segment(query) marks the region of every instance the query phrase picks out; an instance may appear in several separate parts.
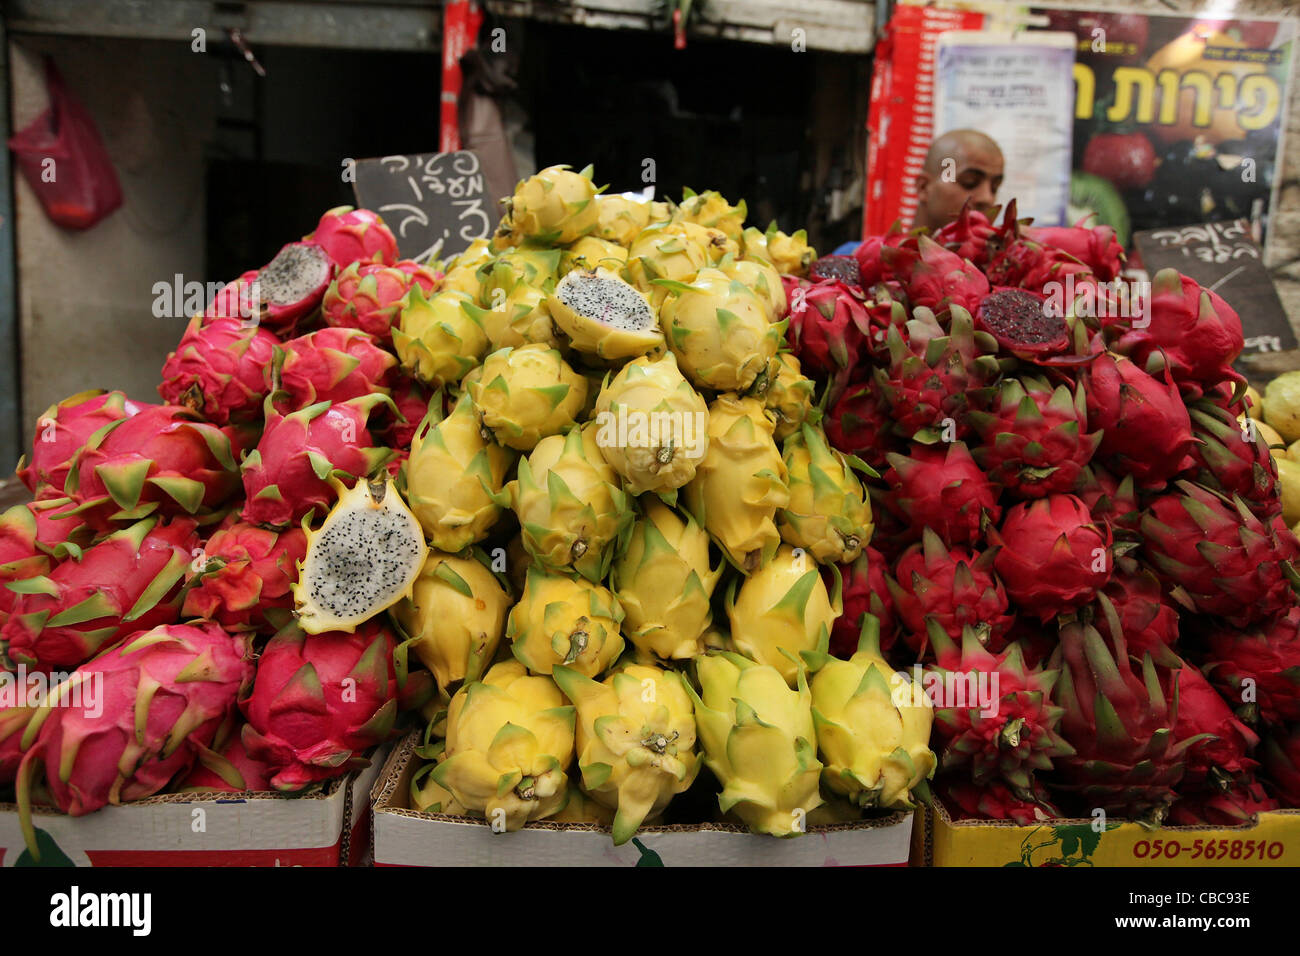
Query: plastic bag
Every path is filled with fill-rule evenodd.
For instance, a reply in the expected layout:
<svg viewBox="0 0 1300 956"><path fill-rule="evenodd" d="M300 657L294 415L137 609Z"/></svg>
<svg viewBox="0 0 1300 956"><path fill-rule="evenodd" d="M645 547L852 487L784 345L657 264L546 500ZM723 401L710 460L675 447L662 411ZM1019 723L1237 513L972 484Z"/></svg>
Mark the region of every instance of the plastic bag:
<svg viewBox="0 0 1300 956"><path fill-rule="evenodd" d="M87 229L119 207L123 200L120 183L90 113L68 91L52 60L46 58L45 65L50 107L7 142L25 176L52 222L70 229Z"/></svg>

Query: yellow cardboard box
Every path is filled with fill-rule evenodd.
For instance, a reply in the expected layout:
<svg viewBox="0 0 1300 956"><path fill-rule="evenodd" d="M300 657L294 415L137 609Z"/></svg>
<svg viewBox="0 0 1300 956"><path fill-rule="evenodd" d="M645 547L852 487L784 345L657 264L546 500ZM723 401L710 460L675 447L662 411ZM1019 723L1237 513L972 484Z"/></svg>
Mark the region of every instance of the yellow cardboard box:
<svg viewBox="0 0 1300 956"><path fill-rule="evenodd" d="M1100 833L1088 819L1059 819L1025 827L1006 821L954 821L937 799L933 805L919 808L913 834L912 866L1035 866L1275 867L1300 865L1300 810L1283 810L1260 813L1254 825L1204 828L1170 826L1152 830L1127 821L1109 821Z"/></svg>

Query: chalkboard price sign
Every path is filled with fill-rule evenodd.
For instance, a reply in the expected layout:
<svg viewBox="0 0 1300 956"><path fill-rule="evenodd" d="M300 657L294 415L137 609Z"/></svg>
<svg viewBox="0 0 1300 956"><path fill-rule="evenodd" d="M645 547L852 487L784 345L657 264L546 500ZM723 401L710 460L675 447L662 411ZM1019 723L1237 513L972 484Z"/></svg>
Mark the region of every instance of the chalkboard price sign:
<svg viewBox="0 0 1300 956"><path fill-rule="evenodd" d="M499 218L498 201L485 193L485 180L479 158L469 150L456 152L389 156L358 160L354 191L359 205L379 213L395 234L403 257L423 262L431 257L446 258L465 250L474 240L491 237Z"/></svg>
<svg viewBox="0 0 1300 956"><path fill-rule="evenodd" d="M1245 338L1242 359L1297 348L1297 339L1271 279L1263 264L1261 250L1252 237L1250 223L1244 219L1136 232L1134 239L1145 269L1151 275L1164 268L1174 268L1221 296L1241 317Z"/></svg>

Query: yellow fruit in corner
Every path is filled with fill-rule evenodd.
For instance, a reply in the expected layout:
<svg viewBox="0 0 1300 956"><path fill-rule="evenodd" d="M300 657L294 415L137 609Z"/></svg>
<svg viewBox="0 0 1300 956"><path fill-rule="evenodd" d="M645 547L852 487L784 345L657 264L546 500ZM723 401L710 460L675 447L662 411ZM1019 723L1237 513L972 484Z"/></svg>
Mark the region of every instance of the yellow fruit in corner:
<svg viewBox="0 0 1300 956"><path fill-rule="evenodd" d="M1282 516L1285 523L1290 526L1300 521L1300 462L1279 455L1273 460L1278 472L1278 484L1282 507Z"/></svg>
<svg viewBox="0 0 1300 956"><path fill-rule="evenodd" d="M1287 444L1276 430L1265 422L1250 419L1254 424L1255 430L1269 447L1275 458L1281 455L1286 455ZM1238 417L1238 421L1244 425L1248 418L1244 415Z"/></svg>
<svg viewBox="0 0 1300 956"><path fill-rule="evenodd" d="M1300 371L1291 371L1278 376L1268 383L1264 396L1264 421L1280 435L1284 443L1288 443L1300 440Z"/></svg>
<svg viewBox="0 0 1300 956"><path fill-rule="evenodd" d="M1246 396L1248 403L1247 414L1252 418L1259 420L1264 420L1264 400L1259 391L1252 386L1248 386L1246 390Z"/></svg>

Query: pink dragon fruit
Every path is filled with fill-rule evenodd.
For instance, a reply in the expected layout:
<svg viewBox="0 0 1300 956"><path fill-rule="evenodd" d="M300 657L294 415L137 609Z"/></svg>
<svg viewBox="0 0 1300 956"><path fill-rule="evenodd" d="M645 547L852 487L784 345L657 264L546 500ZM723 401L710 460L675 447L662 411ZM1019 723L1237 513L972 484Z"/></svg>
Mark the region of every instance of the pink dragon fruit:
<svg viewBox="0 0 1300 956"><path fill-rule="evenodd" d="M954 775L945 775L935 783L945 806L956 820L1009 820L1021 826L1031 826L1044 823L1064 815L1054 805L1045 789L1035 781L1031 796L1027 798L1018 796L1006 785L1000 782L977 786L967 779Z"/></svg>
<svg viewBox="0 0 1300 956"><path fill-rule="evenodd" d="M997 288L982 299L975 314L976 328L991 335L997 342L999 349L1007 355L1037 364L1057 364L1063 361L1073 363L1074 358L1063 358L1072 346L1072 339L1065 319L1041 293L1014 288Z"/></svg>
<svg viewBox="0 0 1300 956"><path fill-rule="evenodd" d="M887 585L885 557L878 551L868 545L852 564L839 565L842 583L842 613L834 622L830 639L830 654L846 659L855 654L861 633L863 613L871 613L879 622L881 650L887 653L895 644L899 631L892 598ZM827 574L827 587L834 588L831 576Z"/></svg>
<svg viewBox="0 0 1300 956"><path fill-rule="evenodd" d="M35 708L24 706L0 706L0 790L7 788L14 782L26 748L23 744L23 739L30 720L35 713Z"/></svg>
<svg viewBox="0 0 1300 956"><path fill-rule="evenodd" d="M1250 775L1235 780L1224 790L1200 791L1182 796L1171 808L1168 821L1171 826L1216 827L1240 826L1256 822L1258 814L1279 809L1281 804L1268 794L1264 786Z"/></svg>
<svg viewBox="0 0 1300 956"><path fill-rule="evenodd" d="M906 436L925 442L961 438L970 430L964 419L968 410L984 401L993 382L999 377L1002 368L994 356L998 345L991 335L974 330L973 318L963 307L953 305L949 330L946 334L929 309L917 309L903 332L893 326L887 331L888 367L875 369L878 391L889 405L898 430Z"/></svg>
<svg viewBox="0 0 1300 956"><path fill-rule="evenodd" d="M1276 726L1300 721L1300 608L1292 607L1284 617L1272 623L1261 623L1245 629L1215 625L1204 636L1205 649L1203 669L1216 689L1244 720Z"/></svg>
<svg viewBox="0 0 1300 956"><path fill-rule="evenodd" d="M1251 757L1259 741L1258 736L1237 718L1230 707L1196 667L1184 663L1178 673L1178 711L1175 733L1178 737L1207 736L1187 751L1185 785L1194 788L1208 785L1221 787L1237 777L1254 771L1259 764Z"/></svg>
<svg viewBox="0 0 1300 956"><path fill-rule="evenodd" d="M791 349L799 359L804 373L811 376L822 376L831 380L831 390L837 394L842 390L850 374L859 367L870 330L868 313L860 293L837 281L814 283L784 278L789 306L789 321L787 336Z"/></svg>
<svg viewBox="0 0 1300 956"><path fill-rule="evenodd" d="M824 429L832 446L845 453L856 455L878 470L884 467L886 455L897 443L890 432L890 421L887 408L878 396L875 385L870 381L855 385L851 384L840 398L833 404L823 420Z"/></svg>
<svg viewBox="0 0 1300 956"><path fill-rule="evenodd" d="M392 403L389 397L377 394L338 403L322 402L283 416L271 410L259 445L243 459L242 468L246 501L241 515L245 522L281 529L298 523L314 510L319 517L326 514L337 498L327 479L335 470L354 479L364 477L382 466L391 455L388 449L375 447L366 423L375 405Z"/></svg>
<svg viewBox="0 0 1300 956"><path fill-rule="evenodd" d="M1020 646L1014 644L1000 653L993 653L980 642L981 631L967 626L956 641L933 620L928 628L935 653L935 663L928 673L940 679L936 687L953 687L954 694L935 693L933 728L940 773L965 776L977 787L1000 783L1008 787L1018 799L1032 802L1044 792L1035 774L1051 771L1054 758L1072 755L1074 751L1056 732L1064 710L1051 702L1051 692L1058 675L1055 671L1026 666ZM982 700L980 693L961 694L957 680L974 691L982 685L989 692Z"/></svg>
<svg viewBox="0 0 1300 956"><path fill-rule="evenodd" d="M1229 499L1207 488L1179 480L1176 492L1154 498L1140 522L1144 553L1162 579L1173 588L1173 597L1194 611L1222 616L1237 627L1276 619L1295 607L1296 599L1292 589L1298 578L1291 562L1300 554L1300 544L1278 516L1266 522L1255 516L1240 498Z"/></svg>
<svg viewBox="0 0 1300 956"><path fill-rule="evenodd" d="M341 402L375 393L389 395L389 378L398 361L392 354L378 347L370 335L352 328L326 328L286 341L272 368L265 369L267 389L277 375L279 388L271 398L274 409L283 414L324 401Z"/></svg>
<svg viewBox="0 0 1300 956"><path fill-rule="evenodd" d="M1128 355L1137 365L1151 371L1167 365L1174 382L1193 398L1224 381L1241 381L1241 376L1230 367L1245 345L1240 317L1221 297L1173 269L1163 269L1152 278L1150 303L1113 346L1115 350Z"/></svg>
<svg viewBox="0 0 1300 956"><path fill-rule="evenodd" d="M1085 503L1073 495L1055 494L1018 504L1008 511L999 530L988 529L990 544L1002 545L993 564L1012 601L1022 613L1035 616L1044 622L1089 603L1109 580L1112 570L1112 535L1108 527L1096 525Z"/></svg>
<svg viewBox="0 0 1300 956"><path fill-rule="evenodd" d="M1300 807L1300 727L1273 728L1262 740L1258 753L1267 775L1266 783L1283 806L1289 808ZM0 723L5 719L0 714Z"/></svg>
<svg viewBox="0 0 1300 956"><path fill-rule="evenodd" d="M342 269L325 294L322 304L324 322L330 327L358 329L372 336L384 345L391 341L391 328L400 315L401 301L413 284L419 284L426 295L431 294L435 285L432 274L412 262L407 261L396 266L388 266L381 263L353 263ZM404 264L415 268L409 272L403 269Z"/></svg>
<svg viewBox="0 0 1300 956"><path fill-rule="evenodd" d="M378 214L366 209L356 209L350 206L340 206L328 210L321 218L315 230L303 240L320 244L340 270L356 262L392 265L398 263L399 255L396 238Z"/></svg>
<svg viewBox="0 0 1300 956"><path fill-rule="evenodd" d="M996 523L1001 515L996 490L976 464L964 443L953 442L948 444L930 445L913 444L910 457L892 453L887 455L890 466L884 477L891 489L887 502L890 508L908 523L914 537L921 535L923 529L933 529L947 545L971 544L980 540L986 523Z"/></svg>
<svg viewBox="0 0 1300 956"><path fill-rule="evenodd" d="M268 264L258 271L253 288L259 302L258 323L285 338L290 337L295 327L305 318L317 310L334 276L335 266L328 251L311 240L286 244ZM241 299L254 293L239 293Z"/></svg>
<svg viewBox="0 0 1300 956"><path fill-rule="evenodd" d="M984 214L967 203L963 208L957 219L943 226L934 233L934 240L956 255L980 266L988 261L987 253L990 240L997 235L998 231Z"/></svg>
<svg viewBox="0 0 1300 956"><path fill-rule="evenodd" d="M972 313L989 292L989 281L972 263L949 251L929 237L922 235L917 238L914 254L909 243L882 249L882 255L887 271L901 277L908 300L913 308L926 307L940 315L956 305Z"/></svg>
<svg viewBox="0 0 1300 956"><path fill-rule="evenodd" d="M269 390L262 371L271 364L274 349L281 341L269 330L231 318L205 320L195 317L164 365L158 392L166 404L186 407L213 424L226 425L232 422L254 422L261 418L265 398Z"/></svg>
<svg viewBox="0 0 1300 956"><path fill-rule="evenodd" d="M861 289L861 274L856 258L844 255L830 255L821 257L814 261L809 268L809 278L816 283L827 281L838 281L851 288Z"/></svg>
<svg viewBox="0 0 1300 956"><path fill-rule="evenodd" d="M1077 483L1071 491L1086 503L1095 521L1106 524L1114 531L1136 529L1141 514L1132 476L1127 474L1121 481L1110 472L1094 461L1083 469Z"/></svg>
<svg viewBox="0 0 1300 956"><path fill-rule="evenodd" d="M63 489L76 505L64 513L82 516L86 522L103 531L112 530L114 522L134 521L150 515L169 516L191 515L206 523L239 487L238 468L233 455L229 436L218 427L203 421L189 409L167 405L148 405L129 418L108 425L91 436L78 455Z"/></svg>
<svg viewBox="0 0 1300 956"><path fill-rule="evenodd" d="M133 633L124 643L83 666L43 706L26 733L36 736L21 765L17 788L29 849L37 856L30 816L30 785L36 761L44 763L46 787L56 806L73 817L85 815L106 806L146 798L163 790L172 779L189 771L200 748L210 746L219 727L230 719L240 693L254 674L247 643L211 624L191 625L174 624ZM96 688L96 706L68 706L76 686Z"/></svg>
<svg viewBox="0 0 1300 956"><path fill-rule="evenodd" d="M1189 415L1176 386L1166 373L1159 379L1148 374L1127 358L1102 351L1082 372L1081 380L1085 390L1089 426L1104 433L1096 455L1116 472L1132 475L1141 488L1160 488L1171 478L1195 464L1191 454L1195 444Z"/></svg>
<svg viewBox="0 0 1300 956"><path fill-rule="evenodd" d="M267 765L249 756L242 740L242 724L228 738L225 744L216 750L200 748L195 767L180 783L175 792L205 793L210 792L234 793L239 792L270 792L269 773Z"/></svg>
<svg viewBox="0 0 1300 956"><path fill-rule="evenodd" d="M1106 282L1116 279L1122 270L1124 259L1123 246L1118 242L1115 230L1112 226L1100 225L1090 228L1078 225L1070 227L1028 227L1023 230L1028 237L1046 247L1064 252L1085 264L1098 280Z"/></svg>
<svg viewBox="0 0 1300 956"><path fill-rule="evenodd" d="M381 440L400 455L408 453L414 437L436 394L414 377L403 374L400 369L394 370L392 396L396 412L381 410L378 414L378 424L373 430L376 438Z"/></svg>
<svg viewBox="0 0 1300 956"><path fill-rule="evenodd" d="M255 283L258 277L258 270L248 270L233 281L225 284L219 289L203 313L204 320L227 319L239 321L242 325L257 324L262 320L263 305L256 293Z"/></svg>
<svg viewBox="0 0 1300 956"><path fill-rule="evenodd" d="M1137 659L1148 653L1161 666L1177 668L1181 663L1173 649L1179 637L1179 619L1177 610L1167 601L1157 576L1129 556L1116 558L1116 566L1111 578L1097 596L1093 622L1101 634L1113 641L1117 632L1122 632L1130 652Z"/></svg>
<svg viewBox="0 0 1300 956"><path fill-rule="evenodd" d="M273 637L262 653L251 695L240 703L247 722L242 737L249 756L266 764L273 788L283 791L296 791L367 765L366 750L388 738L397 710L397 686L393 660L394 642L391 632L375 618L352 633L330 632L309 636L292 624Z"/></svg>
<svg viewBox="0 0 1300 956"><path fill-rule="evenodd" d="M54 519L49 516L63 506L62 498L17 504L0 515L0 628L4 625L18 598L17 593L5 585L48 574L54 561L70 556L80 557L82 548L90 543L92 533L89 528L69 519Z"/></svg>
<svg viewBox="0 0 1300 956"><path fill-rule="evenodd" d="M295 526L279 532L233 520L233 515L207 541L202 554L204 566L191 572L192 586L186 594L183 609L184 616L213 620L231 632L257 630L284 625L293 606L292 587L298 579L297 564L305 558L306 533Z"/></svg>
<svg viewBox="0 0 1300 956"><path fill-rule="evenodd" d="M869 237L857 247L853 254L858 263L860 287L866 289L888 279L894 279L892 275L887 276L883 250L899 246L910 238L909 234L904 232L899 222L895 221L885 236Z"/></svg>
<svg viewBox="0 0 1300 956"><path fill-rule="evenodd" d="M1041 497L1048 494L1070 492L1080 481L1082 470L1089 462L1101 441L1101 434L1087 432L1086 403L1082 388L1077 386L1073 392L1064 384L1053 389L1044 379L1025 376L1019 379L1006 379L1001 384L997 399L989 412L972 411L967 418L984 445L974 451L975 462L988 474L990 480L1017 498Z"/></svg>
<svg viewBox="0 0 1300 956"><path fill-rule="evenodd" d="M86 391L70 397L49 407L39 418L30 461L25 458L19 462L17 476L37 498L62 496L76 453L103 427L132 416L145 406L131 401L121 392Z"/></svg>
<svg viewBox="0 0 1300 956"><path fill-rule="evenodd" d="M1122 635L1113 636L1110 646L1093 627L1074 621L1060 628L1060 645L1050 665L1061 670L1052 697L1065 710L1060 732L1077 753L1054 760L1057 790L1075 797L1080 814L1100 807L1109 815L1159 824L1176 797L1175 788L1183 777L1185 752L1204 738L1178 734L1177 673L1156 666L1150 656L1144 658L1139 673L1135 673Z"/></svg>
<svg viewBox="0 0 1300 956"><path fill-rule="evenodd" d="M47 575L30 578L9 586L20 595L0 634L0 644L7 644L8 656L15 662L42 672L74 668L133 632L175 622L180 613L182 578L200 546L193 519L178 519L165 525L150 517L111 535L80 554L60 561Z"/></svg>
<svg viewBox="0 0 1300 956"><path fill-rule="evenodd" d="M893 578L887 581L897 614L904 627L904 641L922 658L926 658L930 635L927 623L934 622L955 641L961 641L964 627L979 628L985 644L995 647L1003 647L1003 637L1011 626L1012 618L1007 614L1008 604L1007 594L993 572L996 550L969 552L948 546L928 527L920 543L907 550L895 565Z"/></svg>
<svg viewBox="0 0 1300 956"><path fill-rule="evenodd" d="M1192 450L1192 456L1199 467L1197 482L1229 496L1237 495L1247 502L1253 512L1263 518L1281 514L1282 506L1277 487L1278 477L1277 468L1264 437L1251 424L1243 426L1232 413L1203 400L1190 409L1194 437L1198 440Z"/></svg>

